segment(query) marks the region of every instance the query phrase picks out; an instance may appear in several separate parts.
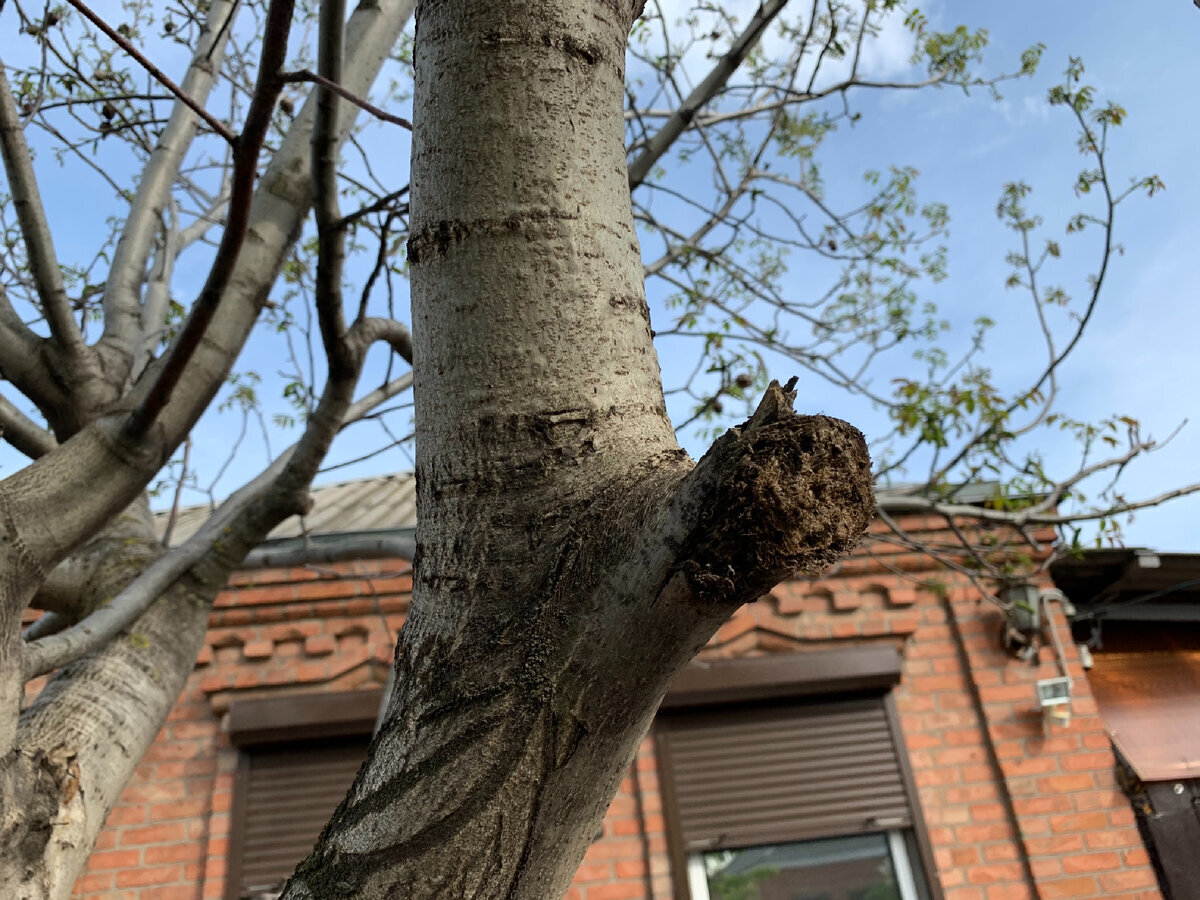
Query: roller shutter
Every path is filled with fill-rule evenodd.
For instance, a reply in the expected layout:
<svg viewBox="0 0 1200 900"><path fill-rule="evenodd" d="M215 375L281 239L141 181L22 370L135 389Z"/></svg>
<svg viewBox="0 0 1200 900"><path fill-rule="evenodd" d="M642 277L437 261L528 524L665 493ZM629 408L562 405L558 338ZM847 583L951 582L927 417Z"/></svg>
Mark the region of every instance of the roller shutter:
<svg viewBox="0 0 1200 900"><path fill-rule="evenodd" d="M872 697L831 703L782 702L659 716L660 751L663 755L664 791L680 830L684 852L751 846L906 827L914 821L883 698Z"/></svg>
<svg viewBox="0 0 1200 900"><path fill-rule="evenodd" d="M272 890L289 877L297 864L309 853L325 823L347 791L366 755L369 736L322 741L311 741L284 746L256 748L243 754L234 813L237 831L231 863L229 900L272 895Z"/></svg>

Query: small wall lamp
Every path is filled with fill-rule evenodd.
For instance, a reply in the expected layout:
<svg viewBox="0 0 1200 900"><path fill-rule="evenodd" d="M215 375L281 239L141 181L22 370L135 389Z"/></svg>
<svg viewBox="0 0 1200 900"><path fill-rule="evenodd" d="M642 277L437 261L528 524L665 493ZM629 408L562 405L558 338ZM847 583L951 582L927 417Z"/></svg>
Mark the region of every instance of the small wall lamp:
<svg viewBox="0 0 1200 900"><path fill-rule="evenodd" d="M1045 726L1058 725L1064 727L1070 725L1071 713L1070 705L1071 693L1071 679L1068 675L1038 680L1036 684L1038 700L1043 713L1043 722Z"/></svg>

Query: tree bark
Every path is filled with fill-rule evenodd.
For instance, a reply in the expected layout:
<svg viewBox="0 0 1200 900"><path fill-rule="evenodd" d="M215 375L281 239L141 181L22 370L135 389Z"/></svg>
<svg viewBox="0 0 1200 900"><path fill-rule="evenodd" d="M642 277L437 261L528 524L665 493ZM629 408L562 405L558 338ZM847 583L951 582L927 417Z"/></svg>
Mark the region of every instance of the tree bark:
<svg viewBox="0 0 1200 900"><path fill-rule="evenodd" d="M395 897L548 898L563 895L672 677L736 608L797 571L818 572L859 541L873 513L869 458L861 434L836 418L796 416L789 391L772 384L753 418L724 435L697 465L679 449L666 416L650 331L625 164L621 105L625 40L634 14L629 0L461 0L429 3L418 7L411 263L415 354L418 520L413 606L398 649L396 685L368 761L316 847L285 890L285 898Z"/></svg>

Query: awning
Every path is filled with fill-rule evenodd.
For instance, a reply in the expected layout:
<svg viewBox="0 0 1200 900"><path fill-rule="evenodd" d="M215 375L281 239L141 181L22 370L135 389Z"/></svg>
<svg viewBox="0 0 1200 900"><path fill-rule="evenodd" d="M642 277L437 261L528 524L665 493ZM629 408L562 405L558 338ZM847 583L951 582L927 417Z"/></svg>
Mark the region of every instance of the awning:
<svg viewBox="0 0 1200 900"><path fill-rule="evenodd" d="M1169 651L1096 654L1088 678L1102 717L1115 745L1143 782L1200 777L1200 651Z"/></svg>

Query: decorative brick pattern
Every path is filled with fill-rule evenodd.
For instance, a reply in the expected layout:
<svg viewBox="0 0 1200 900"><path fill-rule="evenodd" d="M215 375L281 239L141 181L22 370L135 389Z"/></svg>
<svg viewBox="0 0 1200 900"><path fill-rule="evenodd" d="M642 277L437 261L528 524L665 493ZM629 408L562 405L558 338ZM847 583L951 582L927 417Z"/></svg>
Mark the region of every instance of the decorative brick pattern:
<svg viewBox="0 0 1200 900"><path fill-rule="evenodd" d="M1097 897L1154 900L1161 897L1129 805L1115 783L1112 753L1062 615L1055 608L1054 624L1067 650L1074 686L1071 725L1045 732L1033 688L1037 679L1058 674L1053 650L1044 646L1037 665L1011 660L999 646L1000 617L969 582L906 548L879 542L845 560L821 582L793 581L740 611L718 631L701 656L726 658L830 648L842 643L889 642L903 652L903 677L894 697L936 869L945 900L1012 900ZM381 686L392 660L394 637L408 609L412 571L402 560L238 573L214 606L208 640L185 691L111 815L74 896L96 900L221 900L224 892L236 754L220 726L231 699ZM573 900L669 900L674 897L654 741L645 739L567 896ZM940 521L905 520L910 531L925 525L929 541L949 539ZM877 522L871 534L881 538L886 530Z"/></svg>

